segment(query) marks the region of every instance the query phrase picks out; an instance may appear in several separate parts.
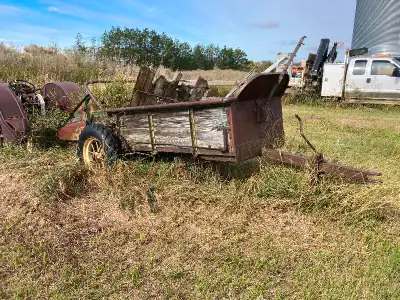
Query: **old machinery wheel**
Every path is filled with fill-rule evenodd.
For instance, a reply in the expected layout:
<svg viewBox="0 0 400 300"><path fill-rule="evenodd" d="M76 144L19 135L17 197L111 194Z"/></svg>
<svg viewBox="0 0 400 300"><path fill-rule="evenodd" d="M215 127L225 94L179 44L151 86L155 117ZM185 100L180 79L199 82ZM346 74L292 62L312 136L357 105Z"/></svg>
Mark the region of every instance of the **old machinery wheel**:
<svg viewBox="0 0 400 300"><path fill-rule="evenodd" d="M99 164L103 166L105 161L105 153L102 145L100 141L94 137L90 137L84 141L83 146L83 150L82 157L85 164Z"/></svg>
<svg viewBox="0 0 400 300"><path fill-rule="evenodd" d="M78 156L81 162L90 166L106 166L110 167L114 166L119 156L121 145L119 140L108 127L103 124L94 123L89 125L84 128L79 137L78 144Z"/></svg>
<svg viewBox="0 0 400 300"><path fill-rule="evenodd" d="M36 92L36 88L34 84L28 81L24 80L14 80L16 81L9 82L9 87L18 95L31 94Z"/></svg>

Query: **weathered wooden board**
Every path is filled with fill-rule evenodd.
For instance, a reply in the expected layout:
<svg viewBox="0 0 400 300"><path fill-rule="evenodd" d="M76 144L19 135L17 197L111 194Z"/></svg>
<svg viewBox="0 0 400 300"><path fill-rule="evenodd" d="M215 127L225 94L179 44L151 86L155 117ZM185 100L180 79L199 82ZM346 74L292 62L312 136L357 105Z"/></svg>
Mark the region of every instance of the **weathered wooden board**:
<svg viewBox="0 0 400 300"><path fill-rule="evenodd" d="M195 132L195 145L193 145L191 133L190 117L189 110L174 112L161 112L152 114L155 142L156 148L163 152L162 148L175 147L183 152L188 152L183 150L188 148L195 147L206 149L214 149L222 151L227 150L228 139L224 131L228 126L228 122L226 108L211 108L213 109L194 110ZM130 145L135 149L139 146L146 147L151 151L151 135L148 118L148 114L136 114L132 115L127 115L122 117L122 134Z"/></svg>
<svg viewBox="0 0 400 300"><path fill-rule="evenodd" d="M208 109L196 111L194 113L195 118L196 130L197 147L201 148L218 149L223 150L227 147L225 140L224 132L224 128L228 128L228 122L226 108L214 108L212 109Z"/></svg>
<svg viewBox="0 0 400 300"><path fill-rule="evenodd" d="M137 106L146 104L148 96L147 94L143 93L141 93L141 91L146 92L152 92L152 83L155 76L155 71L150 69L150 68L143 66L140 69L132 95L132 100L131 105L133 106Z"/></svg>
<svg viewBox="0 0 400 300"><path fill-rule="evenodd" d="M148 119L148 114L138 114L136 115L126 115L121 118L122 123L121 130L122 135L130 145L134 148L138 146L147 147L152 150L151 136L149 124Z"/></svg>
<svg viewBox="0 0 400 300"><path fill-rule="evenodd" d="M206 80L200 77L199 77L191 93L189 101L198 101L202 99L206 91L209 87Z"/></svg>
<svg viewBox="0 0 400 300"><path fill-rule="evenodd" d="M190 127L189 111L179 111L181 112L158 113L153 113L153 118L155 130L155 134L156 144L159 145L175 146L184 147L191 147L192 143Z"/></svg>
<svg viewBox="0 0 400 300"><path fill-rule="evenodd" d="M172 102L176 102L178 98L178 90L179 81L180 81L182 77L182 73L177 73L175 77L172 81L168 81L166 77L162 75L157 79L156 80L153 85L154 87L154 93L156 96L163 97L161 102L165 102L167 103L172 101L164 101L168 99L174 100L176 100Z"/></svg>

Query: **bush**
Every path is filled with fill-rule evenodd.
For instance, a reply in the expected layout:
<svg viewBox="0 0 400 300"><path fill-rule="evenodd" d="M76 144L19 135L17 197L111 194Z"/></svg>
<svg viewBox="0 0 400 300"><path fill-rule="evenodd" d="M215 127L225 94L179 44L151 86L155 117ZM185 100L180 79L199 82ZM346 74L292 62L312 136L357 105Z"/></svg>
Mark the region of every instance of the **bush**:
<svg viewBox="0 0 400 300"><path fill-rule="evenodd" d="M29 141L33 144L35 148L40 149L45 149L53 147L60 144L60 141L57 134L59 128L63 126L67 120L69 116L67 113L58 109L47 111L46 115L42 115L37 111L29 113L29 124L30 128L29 137Z"/></svg>

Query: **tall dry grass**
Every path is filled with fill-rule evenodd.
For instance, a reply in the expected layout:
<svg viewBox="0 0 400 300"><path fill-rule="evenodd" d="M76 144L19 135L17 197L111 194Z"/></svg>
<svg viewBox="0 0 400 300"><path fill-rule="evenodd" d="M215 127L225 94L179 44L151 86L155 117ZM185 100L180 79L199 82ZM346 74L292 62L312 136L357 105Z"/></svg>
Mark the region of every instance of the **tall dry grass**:
<svg viewBox="0 0 400 300"><path fill-rule="evenodd" d="M119 79L132 80L136 79L140 67L133 65L124 65L108 61L98 61L71 51L50 53L37 52L33 53L25 53L21 47L11 47L0 44L0 62L1 66L0 73L0 82L7 82L17 79L24 79L32 82L39 86L52 81L72 81L82 85L85 81L94 80L111 80L118 76ZM212 70L208 71L187 71L183 72L183 79L188 80L196 80L200 76L208 80L239 80L243 78L246 72L230 70ZM174 76L175 72L165 68L161 67L156 70L158 75L164 75L171 80Z"/></svg>
<svg viewBox="0 0 400 300"><path fill-rule="evenodd" d="M29 81L40 87L49 82L55 82L72 81L83 87L84 82L92 80L110 80L115 81L110 84L94 86L95 95L101 100L104 107L114 107L129 106L132 98L133 85L125 83L124 81L135 80L139 72L140 67L133 65L123 65L115 62L94 60L88 57L72 51L61 52L58 48L58 52L46 53L43 51L38 51L31 53L25 53L21 47L11 47L0 44L0 82L8 82L13 80L22 79ZM247 73L231 70L213 70L207 71L198 70L183 72L183 79L194 81L201 77L207 80L219 80L240 81ZM211 96L225 96L232 87L220 86L222 87L212 87L208 94ZM163 75L172 80L176 75L175 71L161 67L156 70L156 77Z"/></svg>
<svg viewBox="0 0 400 300"><path fill-rule="evenodd" d="M33 149L30 153L21 147L6 147L0 154L0 179L6 183L0 196L0 211L3 217L0 223L0 280L0 297L5 298L119 298L158 299L215 298L244 299L283 299L348 298L355 297L359 299L396 298L400 295L399 276L400 241L398 237L397 170L383 157L372 158L367 149L360 151L365 161L360 160L352 142L346 153L334 146L335 138L323 144L326 133L323 124L333 127L337 140L352 138L357 145L363 139L362 134L349 130L351 137L343 137L330 121L331 115L325 115L323 119L307 125L316 131L311 136L315 144L330 157L341 157L345 162L364 167L381 166L385 174L385 184L366 186L354 185L329 179L324 180L314 189L310 189L307 171L270 165L266 160L259 159L242 164L214 164L181 157L140 157L119 162L114 169L88 169L78 164L74 146L52 147L46 151ZM292 151L307 152L300 141L292 139L297 126L289 121L286 126L289 142L286 147ZM287 118L298 109L304 117L320 111L311 108L295 106L285 110ZM398 152L393 152L389 160L398 158Z"/></svg>

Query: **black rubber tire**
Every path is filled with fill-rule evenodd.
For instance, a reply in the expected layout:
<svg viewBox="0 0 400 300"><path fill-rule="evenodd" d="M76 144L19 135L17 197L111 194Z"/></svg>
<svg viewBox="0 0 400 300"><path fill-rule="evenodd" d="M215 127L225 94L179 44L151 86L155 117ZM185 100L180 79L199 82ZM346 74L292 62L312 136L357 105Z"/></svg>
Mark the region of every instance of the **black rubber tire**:
<svg viewBox="0 0 400 300"><path fill-rule="evenodd" d="M94 123L86 126L82 131L79 137L78 143L78 147L77 151L78 157L81 163L84 163L83 156L83 148L84 144L87 139L92 137L97 139L102 145L105 153L107 166L112 167L116 164L121 152L121 143L118 137L114 135L111 129L103 124L99 123Z"/></svg>

